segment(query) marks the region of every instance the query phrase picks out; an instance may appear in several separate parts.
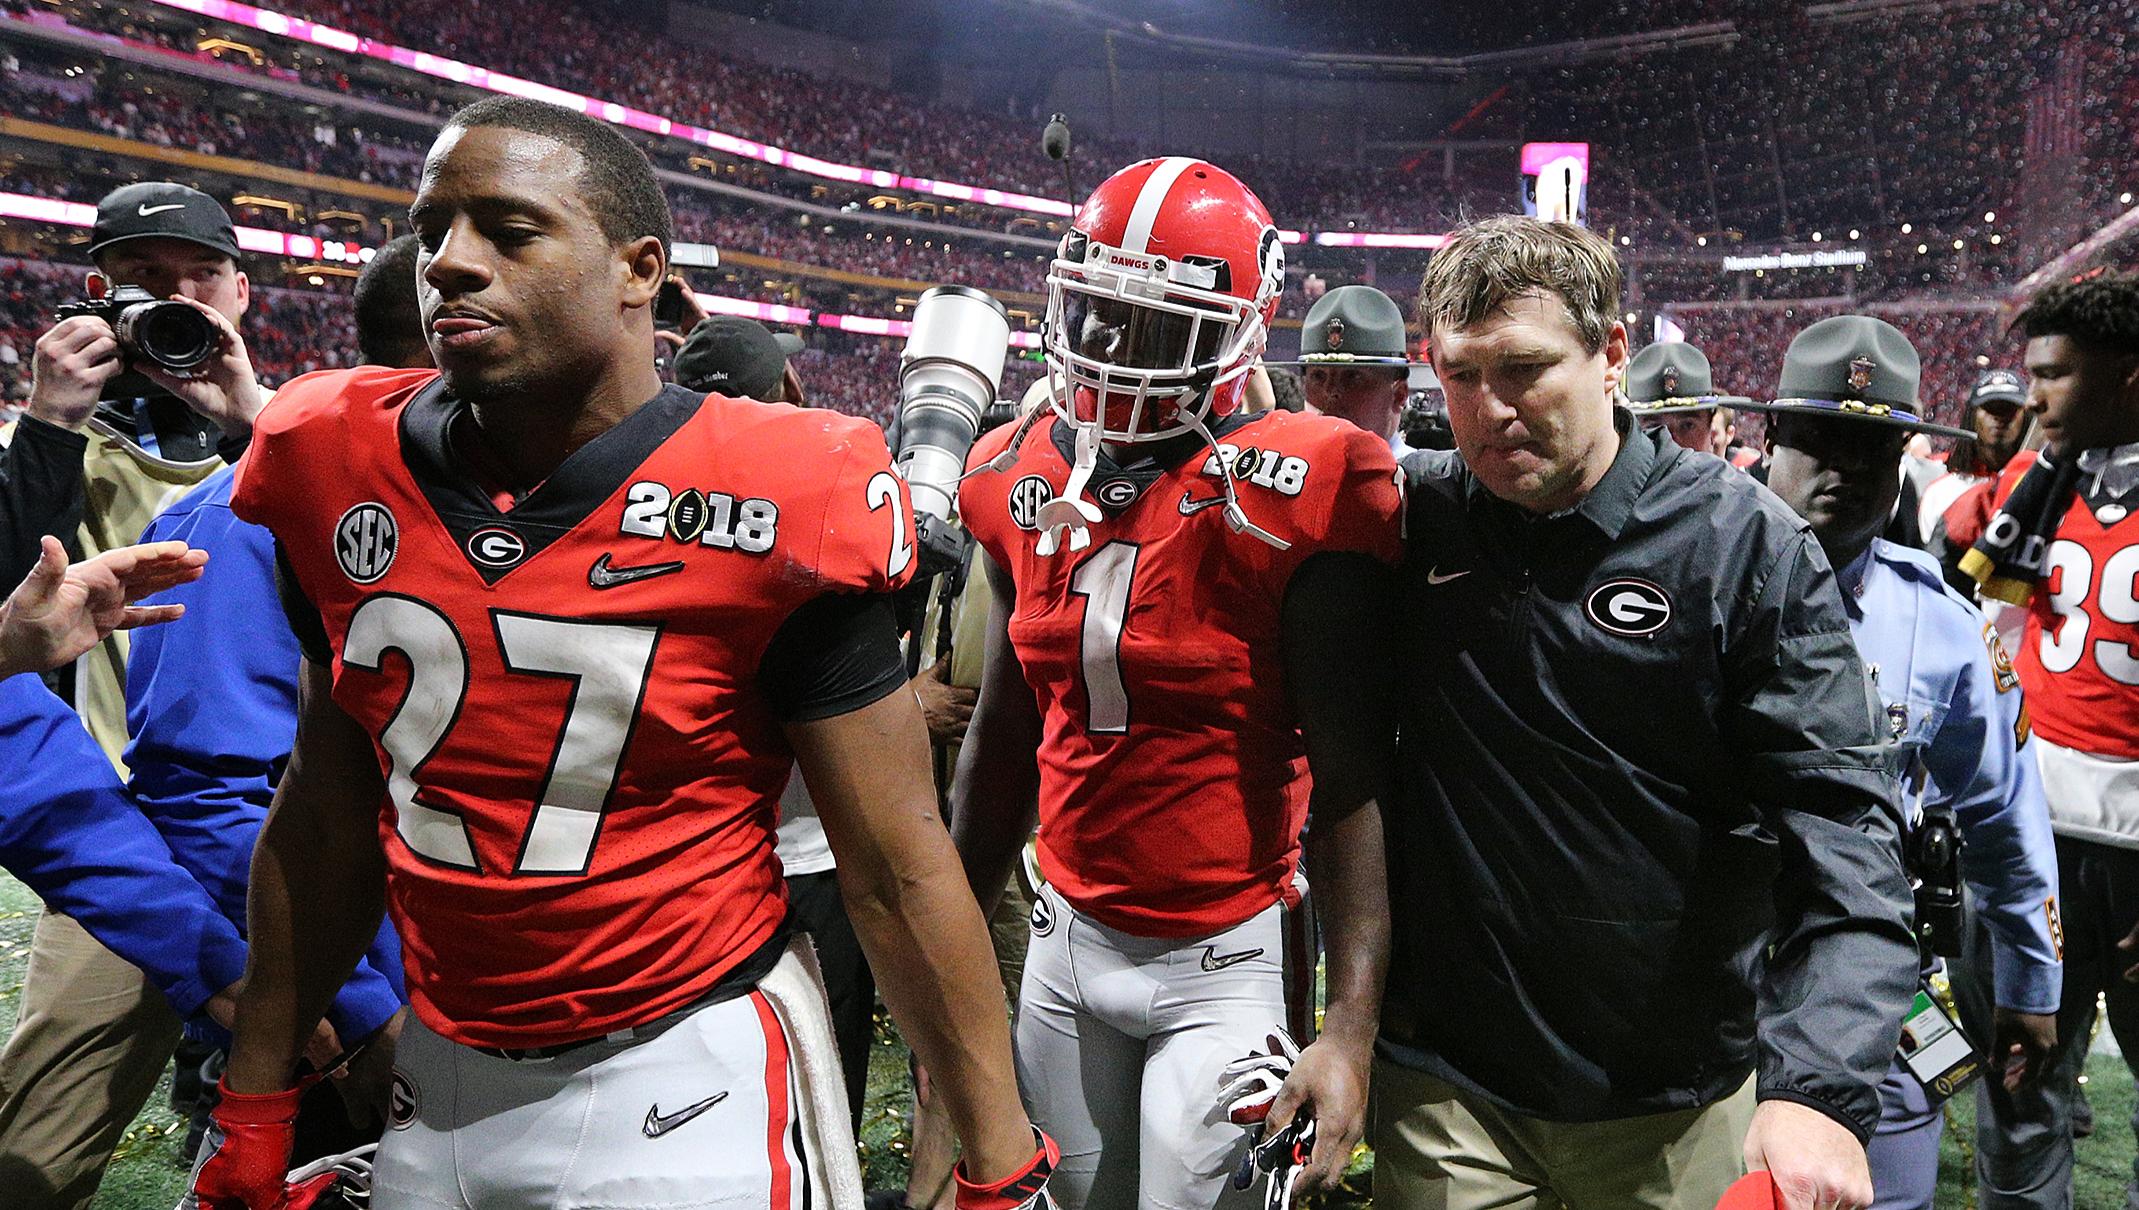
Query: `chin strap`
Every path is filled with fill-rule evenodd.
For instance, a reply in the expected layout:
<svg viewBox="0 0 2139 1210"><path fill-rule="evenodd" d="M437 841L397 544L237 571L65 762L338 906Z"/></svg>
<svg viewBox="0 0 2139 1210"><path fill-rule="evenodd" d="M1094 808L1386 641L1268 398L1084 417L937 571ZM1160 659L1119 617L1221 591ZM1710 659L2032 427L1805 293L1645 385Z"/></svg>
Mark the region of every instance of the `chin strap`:
<svg viewBox="0 0 2139 1210"><path fill-rule="evenodd" d="M1289 549L1291 543L1254 524L1247 516L1240 504L1234 485L1231 467L1221 459L1219 477L1227 502L1221 512L1225 522L1234 533L1247 533L1281 551ZM1218 442L1200 414L1189 417L1192 425L1215 455Z"/></svg>
<svg viewBox="0 0 2139 1210"><path fill-rule="evenodd" d="M1037 511L1035 524L1040 532L1035 549L1040 557L1052 556L1060 550L1062 535L1067 532L1069 551L1086 549L1091 542L1089 526L1102 520L1104 515L1097 505L1083 496L1094 470L1099 450L1101 423L1078 423L1075 439L1075 457L1063 494L1042 505Z"/></svg>

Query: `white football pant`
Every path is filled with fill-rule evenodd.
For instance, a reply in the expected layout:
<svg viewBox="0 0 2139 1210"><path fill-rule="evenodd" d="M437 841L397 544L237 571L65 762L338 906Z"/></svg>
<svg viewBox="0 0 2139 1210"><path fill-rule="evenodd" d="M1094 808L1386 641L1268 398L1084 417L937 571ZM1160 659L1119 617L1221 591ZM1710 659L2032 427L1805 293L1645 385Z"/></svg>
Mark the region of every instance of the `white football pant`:
<svg viewBox="0 0 2139 1210"><path fill-rule="evenodd" d="M1036 899L1015 1035L1018 1077L1032 1119L1056 1139L1063 1157L1048 1188L1064 1210L1196 1210L1260 1204L1260 1190L1234 1191L1229 1182L1247 1145L1244 1130L1226 1120L1216 1103L1221 1069L1234 1060L1263 1049L1273 1026L1286 1025L1303 1046L1312 1038L1311 996L1315 942L1310 912L1275 905L1233 929L1191 940L1141 938L1113 930L1077 912L1052 887L1042 887ZM1288 1000L1288 986L1303 994Z"/></svg>

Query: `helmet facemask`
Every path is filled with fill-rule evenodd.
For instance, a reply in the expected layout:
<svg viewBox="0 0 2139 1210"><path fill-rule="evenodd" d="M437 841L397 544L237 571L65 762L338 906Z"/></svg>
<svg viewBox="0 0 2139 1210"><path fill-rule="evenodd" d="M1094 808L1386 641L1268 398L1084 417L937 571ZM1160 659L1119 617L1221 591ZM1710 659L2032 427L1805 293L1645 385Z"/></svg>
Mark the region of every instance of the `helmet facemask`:
<svg viewBox="0 0 2139 1210"><path fill-rule="evenodd" d="M1076 456L1063 495L1040 509L1038 554L1051 555L1067 530L1071 551L1085 548L1090 542L1087 526L1103 516L1085 494L1101 443L1154 443L1193 433L1211 443L1210 414L1230 412L1268 338L1264 315L1270 304L1226 292L1228 268L1222 260L1191 256L1178 259L1121 251L1072 232L1050 269L1048 310L1043 329L1051 403L1057 416L1076 430Z"/></svg>

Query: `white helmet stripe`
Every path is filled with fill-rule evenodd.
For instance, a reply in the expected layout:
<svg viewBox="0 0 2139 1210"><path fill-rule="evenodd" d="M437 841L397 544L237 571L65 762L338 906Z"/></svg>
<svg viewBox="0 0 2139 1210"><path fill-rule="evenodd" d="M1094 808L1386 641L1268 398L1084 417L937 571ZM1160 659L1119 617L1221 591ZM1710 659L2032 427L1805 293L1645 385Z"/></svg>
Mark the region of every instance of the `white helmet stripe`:
<svg viewBox="0 0 2139 1210"><path fill-rule="evenodd" d="M1146 253L1154 223L1166 198L1179 176L1189 167L1199 161L1191 157L1172 156L1162 159L1143 184L1128 220L1122 246L1123 252Z"/></svg>

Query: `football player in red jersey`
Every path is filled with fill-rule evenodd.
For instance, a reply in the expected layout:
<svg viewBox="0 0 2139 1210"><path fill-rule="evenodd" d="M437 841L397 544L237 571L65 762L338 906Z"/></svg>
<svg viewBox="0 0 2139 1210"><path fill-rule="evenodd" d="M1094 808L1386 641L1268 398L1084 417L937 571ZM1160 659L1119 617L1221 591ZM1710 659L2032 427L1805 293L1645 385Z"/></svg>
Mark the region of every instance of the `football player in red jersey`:
<svg viewBox="0 0 2139 1210"><path fill-rule="evenodd" d="M1247 1139L1213 1104L1222 1072L1287 1023L1308 1042L1315 947L1298 866L1312 787L1313 825L1305 846L1327 938L1329 993L1324 1033L1295 1063L1266 1124L1273 1137L1298 1113L1318 1126L1303 1191L1339 1175L1359 1134L1388 940L1380 817L1359 756L1388 716L1353 690L1379 624L1369 604L1383 564L1399 557L1401 498L1387 441L1329 416L1236 413L1283 283L1283 247L1262 203L1231 174L1200 160L1169 156L1120 170L1090 197L1052 262L1045 333L1052 405L976 444L959 505L996 588L981 693L954 784L953 827L978 892L991 903L1038 806L1041 875L1016 1032L1019 1074L1033 1118L1063 1145L1054 1190L1064 1207L1209 1207L1251 1197L1227 1188Z"/></svg>
<svg viewBox="0 0 2139 1210"><path fill-rule="evenodd" d="M233 506L277 535L287 598L307 647L298 741L254 860L250 965L217 1124L195 1185L208 1208L285 1206L283 1177L301 1041L389 907L403 936L414 1017L399 1043L388 1133L377 1157L372 1204L383 1208L859 1204L859 1181L822 996L806 946L790 941L773 841L777 795L798 760L840 862L840 880L887 1001L934 1072L966 1145L962 1208L1042 1205L1050 1150L1018 1109L1005 1015L984 928L937 817L921 714L904 678L886 594L905 580L913 546L907 497L874 426L835 414L664 389L653 368L651 305L665 273L671 221L646 157L603 122L524 99L495 98L457 113L432 148L410 218L423 246L417 270L430 344L441 373L355 369L296 380L260 420Z"/></svg>
<svg viewBox="0 0 2139 1210"><path fill-rule="evenodd" d="M1978 1173L1987 1206L2040 1205L2040 1191L2069 1189L2073 1161L2071 1128L2099 997L2129 1066L2139 1058L2139 879L2139 276L2098 274L2049 287L2029 301L2015 322L2026 335L2027 404L2047 442L2044 460L2023 451L1998 475L1995 519L1961 566L1983 561L1987 541L2040 554L2039 572L2014 578L1993 574L1985 592L2026 606L2026 621L2012 661L2024 695L2056 842L2060 895L2050 908L2052 933L2062 938L2065 962L2056 1037L2040 1081L2011 1092L1987 1080L1978 1130ZM2021 493L2038 503L2006 510ZM1987 960L1971 973L1988 980ZM2034 526L2015 514L2037 513Z"/></svg>

